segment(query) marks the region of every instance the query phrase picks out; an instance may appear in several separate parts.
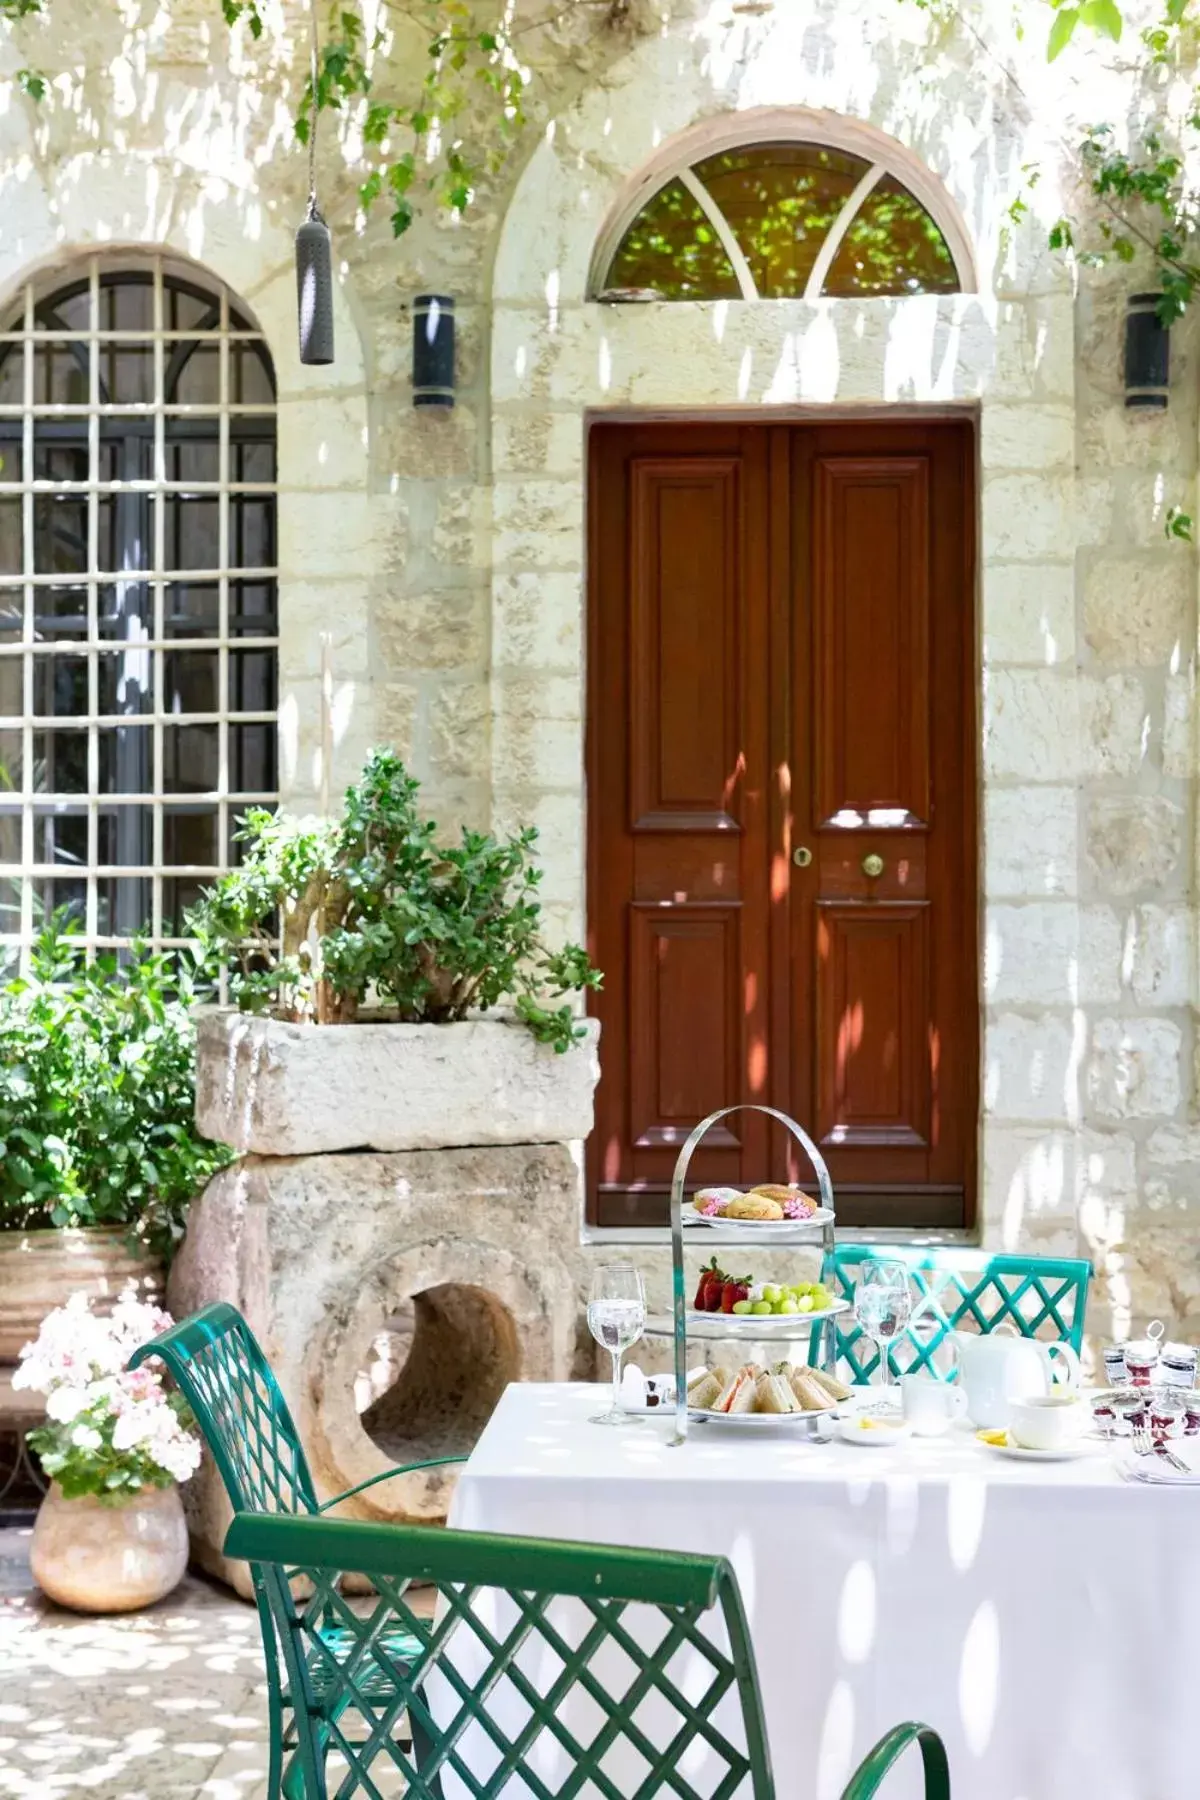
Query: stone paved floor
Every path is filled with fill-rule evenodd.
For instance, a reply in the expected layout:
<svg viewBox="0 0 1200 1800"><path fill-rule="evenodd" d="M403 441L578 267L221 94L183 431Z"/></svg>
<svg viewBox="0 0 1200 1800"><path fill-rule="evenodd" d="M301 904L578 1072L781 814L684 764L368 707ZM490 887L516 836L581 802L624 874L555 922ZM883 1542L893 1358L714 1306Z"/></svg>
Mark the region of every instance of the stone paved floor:
<svg viewBox="0 0 1200 1800"><path fill-rule="evenodd" d="M0 1794L19 1800L57 1800L58 1796L87 1795L96 1800L263 1800L266 1768L266 1702L257 1616L253 1608L201 1578L189 1576L173 1596L151 1610L123 1618L93 1619L58 1610L44 1601L28 1574L28 1531L0 1530Z"/></svg>

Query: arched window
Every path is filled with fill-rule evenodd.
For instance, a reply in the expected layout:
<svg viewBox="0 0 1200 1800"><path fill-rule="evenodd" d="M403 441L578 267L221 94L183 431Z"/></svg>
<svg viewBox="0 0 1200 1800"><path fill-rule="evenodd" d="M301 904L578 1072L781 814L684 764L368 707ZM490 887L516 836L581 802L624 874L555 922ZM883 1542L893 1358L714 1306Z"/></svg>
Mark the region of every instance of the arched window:
<svg viewBox="0 0 1200 1800"><path fill-rule="evenodd" d="M812 141L735 145L669 170L623 230L600 281L601 297L638 297L682 300L859 297L957 292L963 284L946 236L928 209L883 158Z"/></svg>
<svg viewBox="0 0 1200 1800"><path fill-rule="evenodd" d="M53 909L67 907L91 946L119 946L143 931L157 945L180 941L185 910L232 857L236 818L248 802L272 802L277 788L276 420L274 371L265 341L245 311L223 288L192 269L158 258L92 258L83 274L31 281L0 323L0 800L0 956L28 943Z"/></svg>

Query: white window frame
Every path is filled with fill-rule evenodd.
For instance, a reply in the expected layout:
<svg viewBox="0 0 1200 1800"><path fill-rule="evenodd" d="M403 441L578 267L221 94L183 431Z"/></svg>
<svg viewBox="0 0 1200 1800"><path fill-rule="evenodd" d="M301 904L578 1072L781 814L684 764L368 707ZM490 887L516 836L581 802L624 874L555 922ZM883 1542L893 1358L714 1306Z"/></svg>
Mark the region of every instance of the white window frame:
<svg viewBox="0 0 1200 1800"><path fill-rule="evenodd" d="M652 198L671 180L680 180L704 210L732 264L743 301L761 298L732 229L696 173L695 165L718 153L769 145L807 144L845 152L867 162L867 170L847 199L823 243L801 298L807 303L822 298L821 290L839 245L871 191L885 175L900 181L932 218L944 238L955 268L960 293L979 291L968 230L940 181L920 160L876 128L845 116L802 109L764 109L705 122L673 139L641 169L622 194L596 240L587 291L592 300L604 291L611 266L627 230Z"/></svg>
<svg viewBox="0 0 1200 1800"><path fill-rule="evenodd" d="M149 883L152 907L144 936L154 948L182 947L188 939L164 931L163 883L178 880L211 881L229 867L230 828L247 806L277 802L277 788L253 790L231 787L230 726L278 724L278 710L230 711L230 652L269 652L279 663L277 633L233 636L230 630L230 582L274 582L278 606L278 566L230 566L230 494L278 496L278 482L231 480L229 421L237 414L277 419L277 401L236 403L230 399L230 345L258 344L273 370L269 346L245 305L208 271L171 257L132 253L101 255L48 269L27 282L0 317L20 322L0 332L0 353L21 346L25 386L21 403L0 403L0 417L23 421L21 481L0 483L0 503L21 500L22 571L0 573L0 590L21 593L23 626L20 644L0 643L0 659L22 659L22 713L0 715L0 733L21 732L20 861L0 861L0 883L20 882L20 929L0 929L0 962L10 961L15 947L23 966L42 921L35 919L35 884L46 878L86 880L86 906L78 938L88 953L127 946L132 937L99 929L99 882L138 877ZM149 495L153 552L132 578L154 596L152 632L120 640L99 636L99 586L120 583L122 571L99 568L99 495ZM35 497L40 493L87 496L87 570L39 572L35 569ZM217 498L219 547L213 566L181 570L165 567L166 495ZM154 421L153 474L148 480L101 481L100 420L140 414ZM164 789L164 733L174 728L217 726L217 786L209 791ZM218 421L217 481L168 481L164 421L167 417L206 417ZM88 479L80 481L34 479L34 425L39 418L87 421ZM34 734L55 729L87 730L87 792L35 791ZM101 733L130 726L152 734L152 783L145 792L99 792ZM88 347L89 393L86 404L34 404L35 352L45 344L83 343ZM142 402L100 402L100 346L122 342L153 345L154 399ZM146 661L152 680L150 707L135 714L102 714L98 709L100 656L114 653L122 641ZM219 397L215 403L169 403L164 392L167 364L175 344L196 343L218 346ZM187 651L217 654L217 711L166 711L165 658ZM87 710L77 715L35 715L34 661L87 657ZM151 274L154 321L150 329L101 331L98 322L102 275ZM164 818L173 807L212 807L217 837L215 863L164 863ZM133 864L99 862L100 816L116 806L150 809L152 860ZM87 587L87 635L35 644L35 596L39 588ZM172 582L217 587L217 631L206 636L166 636L165 597ZM56 812L87 818L87 865L35 860L35 818ZM168 330L164 325L164 278L176 277L220 303L216 328ZM35 323L35 307L88 279L89 329L53 331ZM230 328L230 304L253 329Z"/></svg>

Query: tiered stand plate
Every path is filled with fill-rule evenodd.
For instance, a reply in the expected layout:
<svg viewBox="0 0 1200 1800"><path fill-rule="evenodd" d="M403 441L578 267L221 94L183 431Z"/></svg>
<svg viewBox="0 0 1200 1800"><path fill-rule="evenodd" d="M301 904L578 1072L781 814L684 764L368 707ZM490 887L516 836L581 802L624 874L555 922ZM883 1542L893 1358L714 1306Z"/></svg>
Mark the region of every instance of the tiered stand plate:
<svg viewBox="0 0 1200 1800"><path fill-rule="evenodd" d="M646 1335L673 1337L676 1427L674 1444L686 1442L689 1420L686 1385L688 1337L752 1344L808 1341L815 1329L821 1333L820 1364L832 1370L836 1357L834 1319L847 1308L841 1300L819 1315L697 1315L690 1310L684 1264L684 1240L707 1253L722 1245L798 1248L818 1243L826 1256L834 1248L836 1215L833 1190L827 1166L815 1144L799 1124L779 1110L759 1104L739 1104L712 1113L693 1130L677 1157L671 1188L671 1216L673 1299L672 1317L647 1319ZM692 1156L705 1135L716 1123L733 1113L752 1110L768 1115L784 1126L804 1150L815 1174L821 1208L811 1219L800 1222L707 1221L685 1224L685 1188ZM813 1422L807 1427L798 1421L797 1434L812 1432L822 1414L799 1415Z"/></svg>

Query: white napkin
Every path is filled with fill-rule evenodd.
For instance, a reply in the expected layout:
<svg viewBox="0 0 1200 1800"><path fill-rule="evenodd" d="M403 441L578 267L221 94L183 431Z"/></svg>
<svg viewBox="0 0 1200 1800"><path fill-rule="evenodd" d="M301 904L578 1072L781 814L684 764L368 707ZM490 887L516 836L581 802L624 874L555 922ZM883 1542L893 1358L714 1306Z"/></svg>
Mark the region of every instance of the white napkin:
<svg viewBox="0 0 1200 1800"><path fill-rule="evenodd" d="M1186 1472L1176 1469L1161 1454L1137 1455L1127 1448L1118 1463L1119 1472L1127 1479L1150 1485L1200 1485L1200 1444L1194 1439L1170 1439L1169 1449L1187 1465Z"/></svg>

